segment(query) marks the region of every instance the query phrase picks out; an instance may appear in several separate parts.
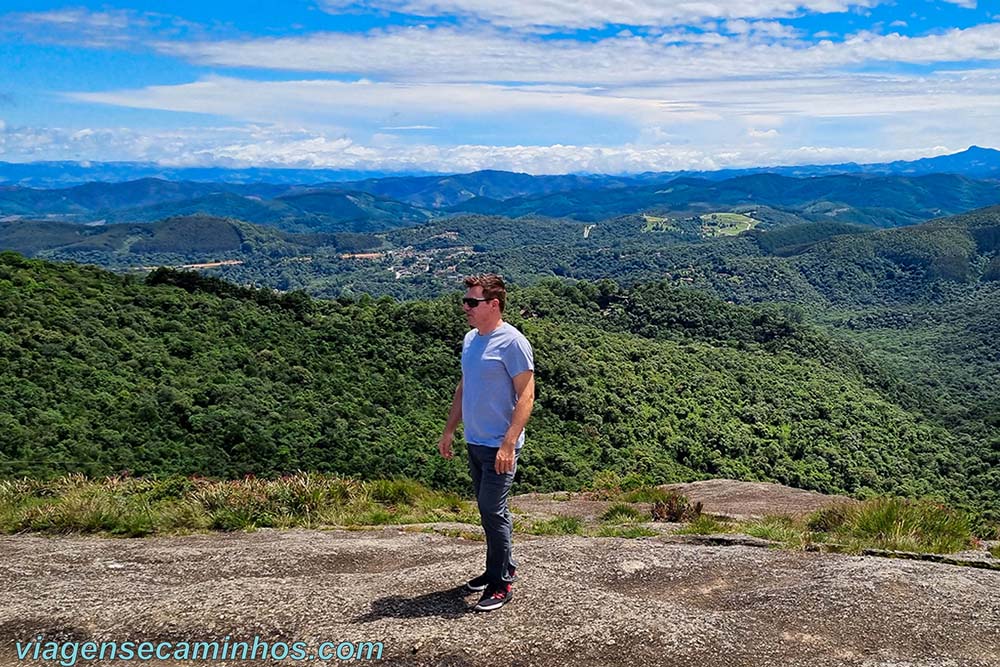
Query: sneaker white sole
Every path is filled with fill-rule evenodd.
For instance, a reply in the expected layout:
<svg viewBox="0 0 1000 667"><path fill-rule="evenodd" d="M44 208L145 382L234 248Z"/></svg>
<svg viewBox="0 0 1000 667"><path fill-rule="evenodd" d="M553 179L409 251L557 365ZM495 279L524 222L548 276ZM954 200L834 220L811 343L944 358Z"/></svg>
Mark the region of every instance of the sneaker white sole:
<svg viewBox="0 0 1000 667"><path fill-rule="evenodd" d="M481 612L487 612L492 611L504 606L510 602L513 596L499 603L495 603L488 605L477 604L473 609L474 611Z"/></svg>

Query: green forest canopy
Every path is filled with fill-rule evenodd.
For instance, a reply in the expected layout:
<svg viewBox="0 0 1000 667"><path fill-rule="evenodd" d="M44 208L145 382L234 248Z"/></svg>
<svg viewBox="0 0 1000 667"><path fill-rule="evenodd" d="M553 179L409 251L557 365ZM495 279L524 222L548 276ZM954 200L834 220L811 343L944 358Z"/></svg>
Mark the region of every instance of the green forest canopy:
<svg viewBox="0 0 1000 667"><path fill-rule="evenodd" d="M387 297L319 301L302 294L251 289L194 274L162 269L143 279L1 253L0 270L0 475L52 476L73 470L97 476L127 469L136 474L277 475L303 469L367 478L408 476L442 489L465 491L468 477L460 461L440 459L435 447L459 373L458 352L465 326L455 293L431 300L399 302ZM538 397L520 470L522 490L580 489L603 469L651 483L719 476L780 482L830 493L935 495L988 514L1000 510L1000 440L949 428L932 408L935 397L914 389L867 357L803 321L800 311L780 306L740 306L656 281L624 290L610 281L570 283L552 279L512 292L507 318L526 332L536 349Z"/></svg>

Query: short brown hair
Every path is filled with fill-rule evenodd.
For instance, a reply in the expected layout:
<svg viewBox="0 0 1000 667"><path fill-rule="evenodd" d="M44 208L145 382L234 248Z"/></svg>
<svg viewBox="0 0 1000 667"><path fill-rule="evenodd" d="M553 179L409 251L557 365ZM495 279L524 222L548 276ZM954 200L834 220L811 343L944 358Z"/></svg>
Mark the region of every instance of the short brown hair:
<svg viewBox="0 0 1000 667"><path fill-rule="evenodd" d="M505 310L506 294L506 288L502 276L490 273L488 274L480 274L469 276L464 279L464 283L467 288L478 286L482 288L484 298L492 300L497 298L501 312Z"/></svg>

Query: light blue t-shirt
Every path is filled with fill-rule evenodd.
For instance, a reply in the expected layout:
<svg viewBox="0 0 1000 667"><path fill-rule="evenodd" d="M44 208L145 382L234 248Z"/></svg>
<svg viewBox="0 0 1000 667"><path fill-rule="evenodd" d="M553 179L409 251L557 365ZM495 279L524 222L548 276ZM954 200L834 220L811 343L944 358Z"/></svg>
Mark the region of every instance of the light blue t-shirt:
<svg viewBox="0 0 1000 667"><path fill-rule="evenodd" d="M477 329L472 329L464 336L462 355L463 392L462 397L462 414L465 440L472 444L499 448L510 425L517 399L512 378L525 371L534 369L532 348L524 335L509 323L504 322L498 328L486 335L480 335ZM524 433L522 429L515 446L519 449L524 443Z"/></svg>

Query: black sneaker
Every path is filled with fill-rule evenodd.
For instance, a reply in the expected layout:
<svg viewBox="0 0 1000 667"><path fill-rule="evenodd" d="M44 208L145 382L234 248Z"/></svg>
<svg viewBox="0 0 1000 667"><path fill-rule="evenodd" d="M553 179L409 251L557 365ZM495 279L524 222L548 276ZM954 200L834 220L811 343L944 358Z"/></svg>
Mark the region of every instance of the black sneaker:
<svg viewBox="0 0 1000 667"><path fill-rule="evenodd" d="M485 572L484 573L466 582L465 589L470 592L476 592L485 590L489 584L490 581Z"/></svg>
<svg viewBox="0 0 1000 667"><path fill-rule="evenodd" d="M513 595L512 584L504 584L492 587L486 590L474 609L474 611L486 612L498 609L512 599Z"/></svg>
<svg viewBox="0 0 1000 667"><path fill-rule="evenodd" d="M469 592L475 592L484 591L489 585L490 581L486 573L484 573L466 582L465 589ZM510 568L509 573L512 581L516 581L516 568Z"/></svg>

